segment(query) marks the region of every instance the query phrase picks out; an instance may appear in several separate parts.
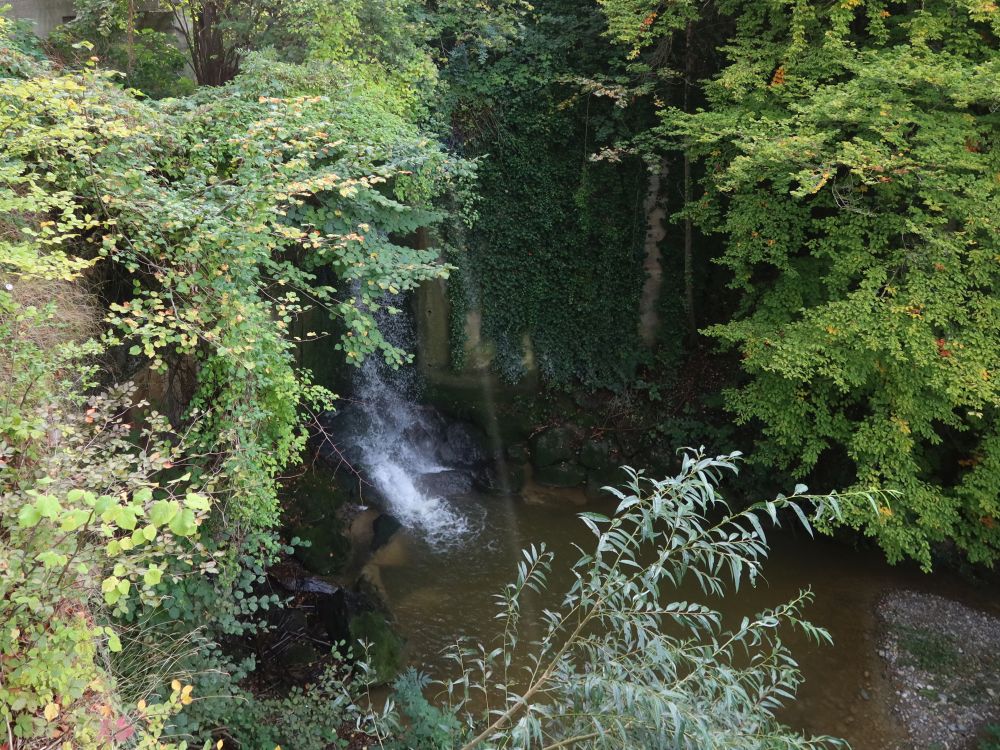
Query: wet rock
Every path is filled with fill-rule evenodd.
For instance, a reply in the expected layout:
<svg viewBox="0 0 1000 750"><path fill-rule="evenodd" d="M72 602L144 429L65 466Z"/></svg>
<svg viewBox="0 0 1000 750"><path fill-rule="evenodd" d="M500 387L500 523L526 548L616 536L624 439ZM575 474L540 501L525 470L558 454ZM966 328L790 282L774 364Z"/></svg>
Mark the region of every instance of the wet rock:
<svg viewBox="0 0 1000 750"><path fill-rule="evenodd" d="M302 593L312 593L330 595L338 594L342 589L338 586L324 579L311 576L306 577L287 577L278 579L279 583L286 589L291 592Z"/></svg>
<svg viewBox="0 0 1000 750"><path fill-rule="evenodd" d="M616 441L618 452L622 459L626 461L630 460L636 457L642 447L642 436L639 431L630 431L627 430L619 432L616 436Z"/></svg>
<svg viewBox="0 0 1000 750"><path fill-rule="evenodd" d="M468 493L473 486L474 478L470 472L450 469L421 475L414 480L414 484L421 492L434 496L447 498Z"/></svg>
<svg viewBox="0 0 1000 750"><path fill-rule="evenodd" d="M540 484L557 487L575 487L584 483L586 479L586 470L578 464L566 461L537 468L534 475L536 479Z"/></svg>
<svg viewBox="0 0 1000 750"><path fill-rule="evenodd" d="M487 441L485 433L474 425L460 422L449 424L445 431L445 438L438 448L438 456L442 463L449 466L476 467L484 465L488 459Z"/></svg>
<svg viewBox="0 0 1000 750"><path fill-rule="evenodd" d="M510 462L520 464L526 463L529 459L529 453L528 446L524 443L515 443L507 446L505 451L506 457Z"/></svg>
<svg viewBox="0 0 1000 750"><path fill-rule="evenodd" d="M518 493L524 486L527 474L526 467L522 464L510 462L505 462L502 464L490 466L477 480L475 484L476 488L484 492L504 494Z"/></svg>
<svg viewBox="0 0 1000 750"><path fill-rule="evenodd" d="M537 468L541 468L569 462L575 457L574 440L575 436L570 428L562 427L551 427L533 436L530 442L532 463Z"/></svg>
<svg viewBox="0 0 1000 750"><path fill-rule="evenodd" d="M609 441L603 440L589 440L580 448L579 459L579 463L586 468L594 470L603 470L609 468L611 464L611 445Z"/></svg>
<svg viewBox="0 0 1000 750"><path fill-rule="evenodd" d="M402 432L403 440L413 446L419 451L431 456L444 439L443 426L427 420L419 420L408 425Z"/></svg>
<svg viewBox="0 0 1000 750"><path fill-rule="evenodd" d="M387 513L383 513L375 518L372 527L371 551L374 552L386 545L397 532L402 528L402 524L393 516Z"/></svg>

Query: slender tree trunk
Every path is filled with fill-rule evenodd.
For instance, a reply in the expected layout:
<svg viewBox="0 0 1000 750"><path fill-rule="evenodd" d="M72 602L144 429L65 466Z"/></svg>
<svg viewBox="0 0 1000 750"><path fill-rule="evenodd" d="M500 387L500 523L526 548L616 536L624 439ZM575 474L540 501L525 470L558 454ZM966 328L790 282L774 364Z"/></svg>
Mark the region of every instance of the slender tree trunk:
<svg viewBox="0 0 1000 750"><path fill-rule="evenodd" d="M644 257L643 268L646 277L643 286L640 302L639 315L639 331L641 339L647 347L655 344L660 326L659 308L662 285L661 244L666 234L665 220L666 216L665 196L663 186L666 182L668 161L664 158L656 171L650 174L646 199L644 205L644 212L647 223L647 230L644 243Z"/></svg>

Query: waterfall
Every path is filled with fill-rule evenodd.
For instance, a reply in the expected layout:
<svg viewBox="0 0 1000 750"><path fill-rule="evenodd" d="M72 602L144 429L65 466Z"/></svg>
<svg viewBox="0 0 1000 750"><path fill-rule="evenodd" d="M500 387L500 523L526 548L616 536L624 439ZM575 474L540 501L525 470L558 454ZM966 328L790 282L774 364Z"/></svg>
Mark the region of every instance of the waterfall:
<svg viewBox="0 0 1000 750"><path fill-rule="evenodd" d="M419 386L415 368L409 364L394 369L378 354L371 354L354 375L354 399L348 408L355 412L346 429L338 432L337 440L369 486L361 495L374 493L385 509L406 527L433 546L444 547L459 545L473 536L481 521L481 509L456 497L468 492L472 486L471 466L485 457L463 455L462 446L456 446L447 422L434 409L418 404ZM407 311L406 300L399 294L382 299L376 317L380 330L389 342L407 351L413 351L415 340L412 318L405 312L390 316L385 310L390 306Z"/></svg>

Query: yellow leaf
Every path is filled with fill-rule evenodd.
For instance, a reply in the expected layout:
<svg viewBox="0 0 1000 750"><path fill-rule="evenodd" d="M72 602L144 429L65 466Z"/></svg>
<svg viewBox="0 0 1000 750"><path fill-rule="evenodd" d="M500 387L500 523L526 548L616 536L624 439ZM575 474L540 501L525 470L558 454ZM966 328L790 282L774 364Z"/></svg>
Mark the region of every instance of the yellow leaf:
<svg viewBox="0 0 1000 750"><path fill-rule="evenodd" d="M179 680L175 679L171 682L171 687L173 691L180 691L181 687L181 684Z"/></svg>
<svg viewBox="0 0 1000 750"><path fill-rule="evenodd" d="M182 689L180 698L182 705L189 705L192 701L191 694L193 690L193 685L187 685Z"/></svg>
<svg viewBox="0 0 1000 750"><path fill-rule="evenodd" d="M45 706L44 713L45 720L52 721L59 715L60 709L59 705L56 703L50 703Z"/></svg>

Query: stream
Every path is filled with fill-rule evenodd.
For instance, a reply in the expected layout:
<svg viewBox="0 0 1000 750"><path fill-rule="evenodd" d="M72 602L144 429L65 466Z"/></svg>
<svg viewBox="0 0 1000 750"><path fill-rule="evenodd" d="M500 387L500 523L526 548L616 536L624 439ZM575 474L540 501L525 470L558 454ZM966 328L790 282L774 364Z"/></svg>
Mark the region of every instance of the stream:
<svg viewBox="0 0 1000 750"><path fill-rule="evenodd" d="M570 566L580 557L576 546L589 550L595 538L575 515L586 509L608 514L615 508L611 498L588 501L582 490L543 487L529 480L518 493L477 493L472 477L489 463L487 453L503 454L475 441L466 426L448 421L431 407L420 406L412 371L395 371L371 357L356 373L355 399L330 418L330 428L349 462L360 469L367 485L359 501L392 514L403 526L371 560L406 644L406 661L436 678L452 677L451 664L441 651L463 636L489 645L497 635L496 594L513 578L523 547L543 543L557 555L547 594L522 604L522 622L528 629L541 618L532 616L532 607L555 606L571 582ZM816 596L804 616L832 634L834 646L817 646L790 629L784 636L806 679L795 702L781 710L780 720L808 734L827 734L847 739L855 750L910 750L906 734L892 713L894 693L885 675L875 610L881 596L900 589L934 593L985 609L997 608L963 580L943 572L927 575L911 564L890 566L878 550L852 548L825 538L811 539L800 528L770 531L771 553L756 587L745 585L722 600L705 599L693 585L675 593L678 600L701 601L720 611L731 628L742 618L789 600L808 587ZM394 342L404 346L413 338L411 324L400 315L387 328ZM522 631L522 642L535 634Z"/></svg>
<svg viewBox="0 0 1000 750"><path fill-rule="evenodd" d="M835 646L817 646L790 630L785 634L806 678L796 702L783 710L779 718L791 726L812 734L829 734L847 739L855 750L884 750L909 748L905 733L891 714L891 690L883 675L874 610L878 598L891 590L906 589L938 593L980 606L986 604L966 583L942 572L929 577L910 565L889 566L877 550L855 550L827 539L811 540L806 534L787 531L771 534L772 550L761 581L721 600L707 600L695 590L678 592L678 597L703 601L720 610L733 626L739 618L791 598L802 588L811 587L816 599L806 610L807 619L830 630ZM591 546L594 537L573 515L583 510L610 511L610 502L586 502L581 492L528 486L519 496L501 497L470 494L452 500L455 508L467 510L476 530L466 538L443 545L413 529L400 532L376 557L382 582L406 643L408 662L438 678L450 675L450 666L440 652L462 635L488 642L496 636L496 594L513 576L522 547L542 541L557 554L550 587L558 596L571 581L566 569L580 556L572 545ZM524 610L523 622L532 623L530 609Z"/></svg>

